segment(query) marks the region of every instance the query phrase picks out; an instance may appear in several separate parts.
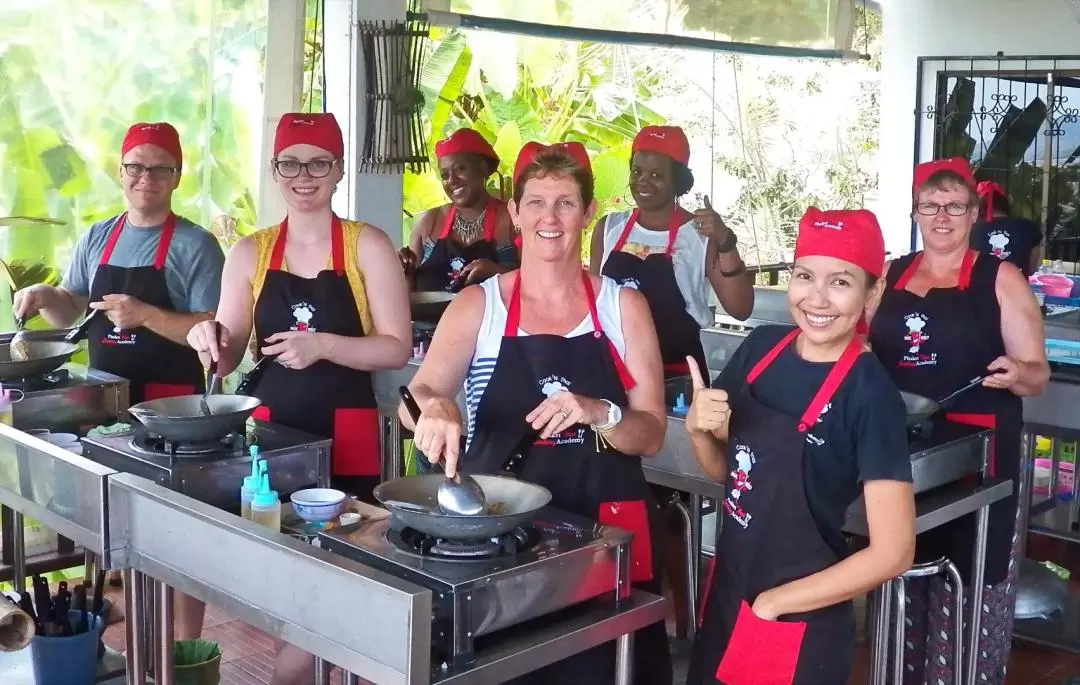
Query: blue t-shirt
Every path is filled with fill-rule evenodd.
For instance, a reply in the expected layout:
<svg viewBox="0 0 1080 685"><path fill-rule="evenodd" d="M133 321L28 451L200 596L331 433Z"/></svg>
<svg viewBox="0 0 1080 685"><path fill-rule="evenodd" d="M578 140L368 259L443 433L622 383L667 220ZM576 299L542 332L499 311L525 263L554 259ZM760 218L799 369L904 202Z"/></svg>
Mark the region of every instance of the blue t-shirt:
<svg viewBox="0 0 1080 685"><path fill-rule="evenodd" d="M186 313L215 311L219 302L224 256L221 246L213 235L201 227L182 217L178 217L166 260L164 271L169 294L176 311ZM60 287L78 296L89 297L93 280L110 234L119 216L95 223L78 241ZM120 233L109 263L114 266L128 268L152 265L156 255L162 227L136 227L128 221Z"/></svg>
<svg viewBox="0 0 1080 685"><path fill-rule="evenodd" d="M842 529L847 508L860 495L862 482L877 480L913 482L906 427L906 408L897 388L882 365L871 352L859 356L821 415L818 423L807 432L804 444L803 477L807 504L824 539L838 553L844 546ZM833 366L834 362L810 362L801 358L790 343L751 385L751 393L756 400L769 408L795 418L801 418ZM790 326L765 325L754 328L738 348L712 386L728 392L732 401L743 390L749 370L791 330Z"/></svg>

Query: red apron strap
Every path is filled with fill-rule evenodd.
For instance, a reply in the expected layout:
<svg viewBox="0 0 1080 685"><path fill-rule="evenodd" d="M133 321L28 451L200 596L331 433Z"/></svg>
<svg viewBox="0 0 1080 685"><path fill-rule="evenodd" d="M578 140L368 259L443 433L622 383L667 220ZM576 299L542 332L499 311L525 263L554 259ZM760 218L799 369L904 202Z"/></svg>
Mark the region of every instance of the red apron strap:
<svg viewBox="0 0 1080 685"><path fill-rule="evenodd" d="M341 219L335 213L332 217L331 235L332 255L331 261L333 270L339 277L345 273L345 258L344 233Z"/></svg>
<svg viewBox="0 0 1080 685"><path fill-rule="evenodd" d="M176 220L175 214L170 213L163 225L162 232L159 238L159 242L155 258L154 265L155 269L159 271L164 269L171 241L175 232Z"/></svg>
<svg viewBox="0 0 1080 685"><path fill-rule="evenodd" d="M621 251L625 245L633 227L637 222L640 214L639 210L635 209L631 213L618 239L612 249L612 253Z"/></svg>
<svg viewBox="0 0 1080 685"><path fill-rule="evenodd" d="M964 256L958 281L958 289L961 291L966 291L970 285L972 272L975 260L975 252L972 250L967 250Z"/></svg>
<svg viewBox="0 0 1080 685"><path fill-rule="evenodd" d="M126 223L127 213L125 212L118 217L110 234L100 259L99 264L101 266L107 265L111 258L113 251L123 228Z"/></svg>
<svg viewBox="0 0 1080 685"><path fill-rule="evenodd" d="M582 278L589 305L590 314L594 328L594 337L598 339L604 336L619 378L625 390L629 391L636 386L636 382L633 378L619 352L610 338L603 331L598 314L595 292L589 274L582 270Z"/></svg>
<svg viewBox="0 0 1080 685"><path fill-rule="evenodd" d="M840 358L830 371L821 387L810 403L800 422L799 431L804 432L816 423L825 405L829 402L863 350L861 340L856 335L849 343Z"/></svg>
<svg viewBox="0 0 1080 685"><path fill-rule="evenodd" d="M451 232L457 211L457 208L451 204L449 211L445 217L441 231L437 239L444 239L448 238Z"/></svg>
<svg viewBox="0 0 1080 685"><path fill-rule="evenodd" d="M175 231L176 215L170 212L163 225L153 264L154 268L160 271L164 268L168 252ZM111 259L112 255L121 233L126 224L127 216L126 212L120 215L115 223L104 248L99 262L100 266L107 265Z"/></svg>
<svg viewBox="0 0 1080 685"><path fill-rule="evenodd" d="M495 242L495 232L498 216L498 207L500 203L493 198L488 201L485 209L485 213L483 229L484 233L484 240L493 243Z"/></svg>
<svg viewBox="0 0 1080 685"><path fill-rule="evenodd" d="M668 240L664 255L670 260L674 253L675 244L680 226L680 222L682 217L677 205L673 210L669 218L668 235Z"/></svg>
<svg viewBox="0 0 1080 685"><path fill-rule="evenodd" d="M894 290L902 290L906 289L906 286L917 270L922 258L922 253L921 251L915 255L911 262L894 284Z"/></svg>
<svg viewBox="0 0 1080 685"><path fill-rule="evenodd" d="M793 342L800 332L797 327L786 335L763 357L752 367L746 378L746 383L753 383L778 356L785 348Z"/></svg>
<svg viewBox="0 0 1080 685"><path fill-rule="evenodd" d="M508 308L506 322L504 328L504 337L517 337L518 331L520 327L520 271L514 275L514 282Z"/></svg>
<svg viewBox="0 0 1080 685"><path fill-rule="evenodd" d="M267 268L269 270L280 270L283 263L284 251L286 243L288 224L288 216L279 224L278 234L275 241Z"/></svg>

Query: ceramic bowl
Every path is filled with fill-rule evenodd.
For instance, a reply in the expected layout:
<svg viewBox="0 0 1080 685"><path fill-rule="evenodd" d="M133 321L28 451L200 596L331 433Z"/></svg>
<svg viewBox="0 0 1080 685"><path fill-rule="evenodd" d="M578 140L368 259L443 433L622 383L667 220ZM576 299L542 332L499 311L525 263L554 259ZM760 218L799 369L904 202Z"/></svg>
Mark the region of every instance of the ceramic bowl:
<svg viewBox="0 0 1080 685"><path fill-rule="evenodd" d="M308 522L324 522L336 519L342 510L347 494L339 490L324 488L313 488L298 491L292 494L290 498L295 512L300 518Z"/></svg>

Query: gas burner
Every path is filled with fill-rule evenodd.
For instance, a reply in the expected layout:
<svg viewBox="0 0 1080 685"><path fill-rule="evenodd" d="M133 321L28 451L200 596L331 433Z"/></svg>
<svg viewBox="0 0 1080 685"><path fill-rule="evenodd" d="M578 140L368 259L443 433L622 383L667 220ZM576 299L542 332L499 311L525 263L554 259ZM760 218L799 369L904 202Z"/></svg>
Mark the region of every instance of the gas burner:
<svg viewBox="0 0 1080 685"><path fill-rule="evenodd" d="M399 529L391 528L386 531L386 539L401 551L414 556L466 561L479 560L487 560L504 557L512 557L533 547L541 539L538 531L531 527L520 527L504 535L498 537L462 540L454 540L434 537L407 527Z"/></svg>
<svg viewBox="0 0 1080 685"><path fill-rule="evenodd" d="M207 441L182 441L170 440L142 430L136 432L130 441L131 448L138 452L146 454L176 457L197 457L242 455L247 445L246 437L238 433L233 433L217 440Z"/></svg>
<svg viewBox="0 0 1080 685"><path fill-rule="evenodd" d="M69 369L61 368L48 373L22 378L6 380L3 384L6 388L20 390L24 392L31 392L51 389L62 386L71 380L71 374Z"/></svg>

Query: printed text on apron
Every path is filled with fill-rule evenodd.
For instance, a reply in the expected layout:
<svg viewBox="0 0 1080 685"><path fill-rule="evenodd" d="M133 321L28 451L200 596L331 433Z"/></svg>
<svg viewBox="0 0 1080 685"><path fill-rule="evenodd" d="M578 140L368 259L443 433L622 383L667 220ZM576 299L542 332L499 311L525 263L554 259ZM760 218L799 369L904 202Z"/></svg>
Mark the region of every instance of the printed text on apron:
<svg viewBox="0 0 1080 685"><path fill-rule="evenodd" d="M487 259L493 262L497 261L495 241L495 228L498 217L499 202L491 198L486 205L483 223L483 237L466 246L460 245L453 236L453 225L458 209L450 204L441 232L435 240L432 252L416 269L415 287L416 291L442 291L449 290L463 268L476 259Z"/></svg>

